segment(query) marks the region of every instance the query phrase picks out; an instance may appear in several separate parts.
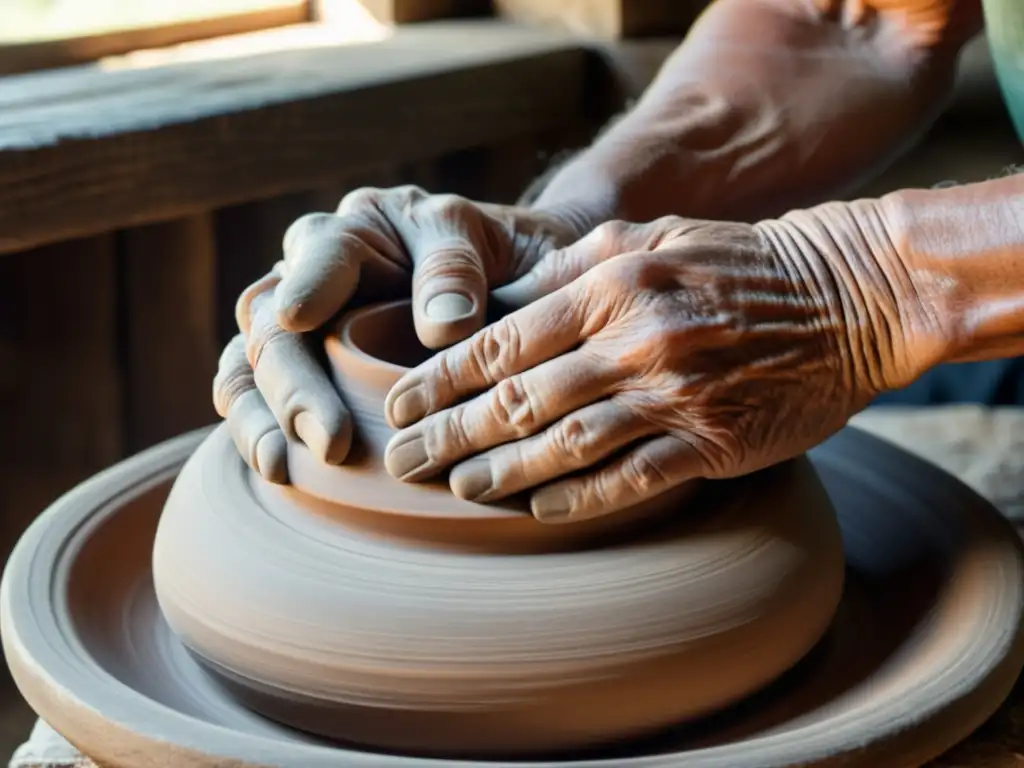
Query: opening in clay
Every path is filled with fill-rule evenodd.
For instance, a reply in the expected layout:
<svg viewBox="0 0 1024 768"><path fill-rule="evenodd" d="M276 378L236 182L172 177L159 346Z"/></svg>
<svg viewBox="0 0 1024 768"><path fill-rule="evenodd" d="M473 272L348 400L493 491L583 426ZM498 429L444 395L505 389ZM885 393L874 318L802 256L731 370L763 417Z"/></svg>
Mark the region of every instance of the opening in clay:
<svg viewBox="0 0 1024 768"><path fill-rule="evenodd" d="M346 332L350 346L367 357L403 368L412 368L429 359L434 353L420 343L415 330L410 302L400 302L377 307L372 307L355 314L347 324Z"/></svg>

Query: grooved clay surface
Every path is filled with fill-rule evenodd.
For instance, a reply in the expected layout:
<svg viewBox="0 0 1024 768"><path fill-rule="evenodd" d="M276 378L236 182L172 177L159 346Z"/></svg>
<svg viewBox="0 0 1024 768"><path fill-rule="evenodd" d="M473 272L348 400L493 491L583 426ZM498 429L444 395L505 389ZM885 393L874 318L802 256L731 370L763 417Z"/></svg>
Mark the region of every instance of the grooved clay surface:
<svg viewBox="0 0 1024 768"><path fill-rule="evenodd" d="M1013 634L951 632L993 611L1018 624L1022 576L1019 549L1007 527L962 485L857 433L844 433L811 454L838 505L855 586L841 610L830 640L802 666L802 671L725 720L705 725L699 734L678 732L632 749L650 755L644 765L732 768L749 764L755 754L759 765L793 765L781 756L795 745L804 764L838 765L813 749L834 749L846 723L856 731L893 736L839 758L844 767L892 768L919 765L966 736L1001 702L1020 665L1019 643L1004 644ZM224 764L250 743L241 714L222 709L235 733L208 729L198 722L153 717L166 710L136 695L106 699L102 724L62 695L54 698L38 673L51 668L72 702L92 699L105 676L82 678L52 662L25 664L5 629L8 657L35 706L61 730L72 734L107 765L204 767ZM165 631L154 625L155 634L122 638L134 652L112 656L132 660L119 678L152 696L151 686L179 656L163 656L144 650L166 647ZM137 487L139 477L164 478L197 444L193 435L140 457L121 469L120 483L106 477L106 492ZM339 753L293 739L282 745L260 740L262 764L316 767L338 765ZM160 505L158 487L151 492L132 492L122 499L134 512L117 525L154 526ZM120 597L112 603L93 603L94 623L73 622L78 637L95 652L103 646L102 617L109 610L120 616L124 604ZM345 752L345 766L455 767L456 763ZM152 594L144 582L130 578L113 592L133 595L132 612L152 610ZM173 712L197 706L194 694L186 684L160 695ZM944 552L960 552L953 565L960 576L951 580L937 579L929 563L942 567ZM946 764L974 768L1003 768L1012 764L1013 752L1005 751L989 762ZM868 486L848 479L846 452L853 450L860 477L875 478ZM100 505L96 484L80 489L78 500ZM916 587L899 573L909 563L918 563ZM162 749L153 745L153 727L176 746ZM74 513L98 521L108 514L95 507ZM898 489L907 481L920 490L909 497ZM54 564L41 558L39 572L54 573ZM616 765L633 766L632 757L620 753ZM881 674L870 674L881 658L889 660ZM908 691L913 691L918 706L904 707ZM954 683L957 678L976 681L963 690ZM962 590L973 584L988 584L988 591ZM92 557L113 557L102 545ZM66 505L47 514L72 514ZM951 699L951 687L969 694ZM193 751L197 748L211 751L204 760ZM5 624L9 631L11 616L5 604ZM862 524L859 531L849 528L854 518ZM122 571L129 576L138 563Z"/></svg>
<svg viewBox="0 0 1024 768"><path fill-rule="evenodd" d="M844 564L838 524L817 473L805 457L735 481L685 485L629 510L570 525L544 525L525 511L458 500L444 484L401 483L384 470L382 453L393 431L384 421L384 399L409 362L427 354L415 337L408 301L365 307L347 314L326 343L333 379L354 418L353 451L341 465L330 468L293 444L289 457L290 487L270 485L246 467L223 424L192 454L177 478L159 522L153 560L154 587L169 626L217 678L259 713L303 731L362 746L410 754L515 758L593 749L645 736L737 703L777 679L811 650L831 624L843 590Z"/></svg>

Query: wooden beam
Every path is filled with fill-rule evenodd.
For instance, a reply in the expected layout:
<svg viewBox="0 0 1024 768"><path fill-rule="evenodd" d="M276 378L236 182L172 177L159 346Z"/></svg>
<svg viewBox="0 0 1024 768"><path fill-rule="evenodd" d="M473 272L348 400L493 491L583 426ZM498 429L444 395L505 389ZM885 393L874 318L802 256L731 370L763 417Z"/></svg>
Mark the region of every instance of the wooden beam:
<svg viewBox="0 0 1024 768"><path fill-rule="evenodd" d="M684 34L701 10L708 5L709 0L492 0L496 14L515 21L564 27L577 34L608 39L617 39L655 35Z"/></svg>
<svg viewBox="0 0 1024 768"><path fill-rule="evenodd" d="M398 28L390 38L376 43L290 51L248 58L114 71L87 67L0 79L0 254L66 238L185 216L230 204L315 188L365 168L414 162L464 148L503 141L571 124L583 109L588 52L563 35L485 20L435 23Z"/></svg>
<svg viewBox="0 0 1024 768"><path fill-rule="evenodd" d="M125 312L123 323L125 412L124 417L125 453L131 454L189 430L212 423L217 419L212 403L212 382L220 349L216 326L216 244L212 216L207 214L128 230L121 235L120 255L122 302Z"/></svg>

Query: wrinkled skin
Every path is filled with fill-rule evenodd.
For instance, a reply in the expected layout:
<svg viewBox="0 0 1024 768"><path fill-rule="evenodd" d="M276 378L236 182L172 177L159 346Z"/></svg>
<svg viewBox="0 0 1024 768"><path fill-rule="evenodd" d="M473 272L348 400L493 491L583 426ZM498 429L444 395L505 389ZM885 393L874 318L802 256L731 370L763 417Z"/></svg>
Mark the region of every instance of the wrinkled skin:
<svg viewBox="0 0 1024 768"><path fill-rule="evenodd" d="M562 287L598 258L581 246L562 253L558 264L543 254L567 245L594 225L612 218L649 221L667 213L749 221L801 208L856 185L891 160L931 123L950 93L958 48L982 25L980 0L715 0L630 113L545 186L539 205L550 213L482 205L448 196L429 196L420 189L361 190L345 199L337 215L317 215L297 222L285 240L285 260L238 301L238 321L242 333L227 346L215 385L216 409L227 420L242 456L268 480L286 481L285 438L303 440L322 460L340 463L348 453L351 423L314 353L317 332L341 308L362 300L414 296L416 328L424 344L438 349L481 328L487 289L514 307ZM847 366L859 370L858 391L876 391L885 378L907 381L895 357L899 329L889 328L887 311L860 308L842 319L848 329L871 325L882 354L861 348ZM724 315L699 321L697 305L686 305L707 370L683 371L691 389L739 351L728 346L715 353L710 339L720 332L729 344L735 335L716 330ZM809 301L839 301L822 296L821 282L787 275L799 292L787 298L785 289L774 284L766 294L795 311ZM616 332L651 349L645 330L633 314L629 333L618 317ZM726 291L726 276L719 275L688 299L719 310L700 290ZM640 307L636 295L611 293L598 297L610 307ZM752 404L729 406L752 415L765 396L751 390ZM867 277L882 296L889 281L877 271ZM761 366L765 375L785 379L785 366ZM791 262L822 260L812 255L786 256ZM607 257L631 249L605 244ZM745 323L740 305L732 311L740 328ZM841 335L821 318L824 335ZM811 353L786 349L799 362ZM734 428L757 425L753 415ZM747 459L719 463L753 466ZM666 297L656 311L668 315Z"/></svg>
<svg viewBox="0 0 1024 768"><path fill-rule="evenodd" d="M214 400L219 415L226 419L240 454L254 470L273 483L287 481L286 438L299 439L327 463L340 463L347 455L351 440L351 419L319 360L316 335L341 309L362 301L413 297L414 320L419 338L427 346L435 349L465 338L483 326L489 290L524 275L548 252L573 241L580 233L567 218L528 209L475 203L452 195L432 195L412 186L385 190L361 189L345 197L335 214L312 214L297 221L284 236L284 260L242 294L235 309L240 332L223 351L214 385ZM504 300L516 307L537 297L524 282L518 290L505 291Z"/></svg>
<svg viewBox="0 0 1024 768"><path fill-rule="evenodd" d="M694 478L724 478L747 473L795 455L826 439L874 396L877 383L857 366L876 333L899 339L902 330L886 326L901 315L893 297L882 292L850 318L852 288L825 277L848 273L825 260L842 257L793 247L783 224L750 225L667 218L648 225L607 224L561 253L552 254L529 281L564 286L436 356L404 376L387 397L386 414L398 431L388 446L385 463L393 476L418 482L451 467L450 486L459 497L487 502L530 489L533 515L546 522L568 521L619 510Z"/></svg>

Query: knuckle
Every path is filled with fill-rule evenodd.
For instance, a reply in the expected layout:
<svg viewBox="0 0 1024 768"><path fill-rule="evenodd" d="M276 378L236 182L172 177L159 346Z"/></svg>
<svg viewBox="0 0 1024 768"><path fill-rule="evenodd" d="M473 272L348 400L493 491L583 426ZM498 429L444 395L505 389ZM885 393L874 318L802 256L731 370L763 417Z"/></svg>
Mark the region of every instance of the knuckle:
<svg viewBox="0 0 1024 768"><path fill-rule="evenodd" d="M494 382L504 379L514 368L522 353L522 337L517 324L511 316L506 317L481 331L476 340L470 347L476 365L489 381Z"/></svg>
<svg viewBox="0 0 1024 768"><path fill-rule="evenodd" d="M433 419L424 436L424 446L428 460L432 463L443 463L451 457L461 454L470 444L469 432L467 428L465 407L459 407L452 410L446 418Z"/></svg>
<svg viewBox="0 0 1024 768"><path fill-rule="evenodd" d="M627 488L638 496L645 496L651 493L665 483L665 475L657 464L648 457L642 454L636 454L623 463L621 474Z"/></svg>
<svg viewBox="0 0 1024 768"><path fill-rule="evenodd" d="M405 201L414 202L429 198L429 194L421 187L415 184L403 184L391 188L385 191L386 195Z"/></svg>
<svg viewBox="0 0 1024 768"><path fill-rule="evenodd" d="M524 437L532 433L538 424L538 411L531 397L524 387L521 377L512 377L501 381L494 387L490 405L492 414L496 422L507 428L517 437Z"/></svg>
<svg viewBox="0 0 1024 768"><path fill-rule="evenodd" d="M286 253L302 248L312 239L320 238L327 232L333 232L337 230L339 220L337 215L328 213L310 213L299 218L291 224L285 234L284 241L284 249Z"/></svg>
<svg viewBox="0 0 1024 768"><path fill-rule="evenodd" d="M647 228L643 244L643 249L653 251L667 245L671 244L679 238L691 233L700 226L698 221L675 216L664 216L651 223Z"/></svg>
<svg viewBox="0 0 1024 768"><path fill-rule="evenodd" d="M214 380L213 387L213 396L215 409L220 417L227 418L234 404L246 393L256 388L252 370L246 365L244 368L240 367L219 370Z"/></svg>
<svg viewBox="0 0 1024 768"><path fill-rule="evenodd" d="M459 390L454 370L458 367L452 349L448 348L437 355L434 363L424 378L425 390L432 402L431 407L439 400L448 400Z"/></svg>
<svg viewBox="0 0 1024 768"><path fill-rule="evenodd" d="M235 305L235 312L236 324L240 330L247 332L253 324L254 316L254 305L266 294L275 289L281 280L280 272L275 270L260 278L245 288L239 296Z"/></svg>
<svg viewBox="0 0 1024 768"><path fill-rule="evenodd" d="M257 369L261 358L272 347L283 343L292 336L275 322L260 325L253 328L251 333L246 338L246 356L253 370Z"/></svg>
<svg viewBox="0 0 1024 768"><path fill-rule="evenodd" d="M611 220L601 224L593 230L592 236L599 242L609 246L613 246L621 241L624 235L628 231L629 226L626 222L618 220Z"/></svg>
<svg viewBox="0 0 1024 768"><path fill-rule="evenodd" d="M458 195L445 193L447 194L437 194L426 197L420 204L422 211L427 214L443 220L457 220L474 208L472 204L468 199Z"/></svg>
<svg viewBox="0 0 1024 768"><path fill-rule="evenodd" d="M477 278L482 274L483 268L470 243L463 238L450 237L436 243L430 253L416 266L415 277L417 285L438 278Z"/></svg>
<svg viewBox="0 0 1024 768"><path fill-rule="evenodd" d="M342 198L339 208L357 208L363 205L375 205L381 198L384 194L384 190L376 186L360 186L349 193Z"/></svg>
<svg viewBox="0 0 1024 768"><path fill-rule="evenodd" d="M576 465L582 465L586 464L591 454L592 442L590 431L581 419L571 416L566 418L556 427L551 431L551 439L554 452L561 456L569 458Z"/></svg>
<svg viewBox="0 0 1024 768"><path fill-rule="evenodd" d="M616 256L603 262L588 273L589 278L602 286L603 290L613 291L617 294L634 290L639 282L639 274L641 270L638 266L636 259L628 259L621 256Z"/></svg>
<svg viewBox="0 0 1024 768"><path fill-rule="evenodd" d="M383 188L367 186L352 190L343 197L336 210L337 215L356 215L374 212L405 212L412 206L427 198L428 194L421 187L411 184L406 184L388 188Z"/></svg>

